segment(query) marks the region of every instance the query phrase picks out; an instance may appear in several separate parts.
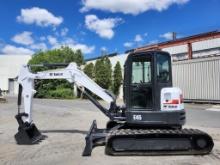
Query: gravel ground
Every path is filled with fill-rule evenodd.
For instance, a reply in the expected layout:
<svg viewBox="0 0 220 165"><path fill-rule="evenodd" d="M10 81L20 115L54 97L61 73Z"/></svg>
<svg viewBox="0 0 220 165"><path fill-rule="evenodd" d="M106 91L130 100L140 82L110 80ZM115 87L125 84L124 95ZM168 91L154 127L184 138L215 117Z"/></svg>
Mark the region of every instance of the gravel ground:
<svg viewBox="0 0 220 165"><path fill-rule="evenodd" d="M122 165L127 164L137 165L148 164L155 165L159 164L168 165L216 165L220 164L220 126L219 122L220 112L201 111L199 106L205 107L202 109L206 109L210 105L186 105L186 107L190 109L187 113L188 121L186 127L198 128L209 133L214 138L215 146L211 154L204 156L135 156L127 157L129 156L118 157L108 156L104 154L104 147L98 147L93 150L91 157L82 157L81 155L85 145L84 138L93 120L97 119L98 127L103 128L108 120L99 110L88 101L76 100L45 100L34 99L34 113L33 120L37 126L48 138L37 145L26 145L28 146L16 145L13 135L17 132L18 126L14 117L16 113L16 98L8 98L8 102L4 104L0 104L0 164L15 164L17 165L22 164L31 165L44 164L48 165L65 164L87 165L96 164L96 165L103 164L107 165L114 164Z"/></svg>

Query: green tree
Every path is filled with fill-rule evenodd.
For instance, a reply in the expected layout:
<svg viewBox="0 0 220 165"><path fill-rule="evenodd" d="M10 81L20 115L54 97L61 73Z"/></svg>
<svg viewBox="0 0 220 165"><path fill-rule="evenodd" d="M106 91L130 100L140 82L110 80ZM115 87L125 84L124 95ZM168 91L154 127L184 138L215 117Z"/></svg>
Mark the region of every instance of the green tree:
<svg viewBox="0 0 220 165"><path fill-rule="evenodd" d="M80 50L74 51L70 48L66 46L63 46L59 49L57 49L45 51L41 51L34 54L32 58L29 62L29 64L35 64L50 63L48 64L57 63L65 63L76 62L79 66L85 63L84 62L83 56ZM35 97L42 98L73 98L73 87L70 83L65 80L35 80L35 88L37 91ZM31 67L32 71L35 72L41 71L48 70L48 68L44 67ZM55 69L59 67L57 67L52 67L49 69Z"/></svg>
<svg viewBox="0 0 220 165"><path fill-rule="evenodd" d="M104 64L106 68L106 73L107 71L106 76L107 74L106 81L108 85L108 88L105 89L110 89L112 85L112 66L110 61L108 57L106 56L104 59Z"/></svg>
<svg viewBox="0 0 220 165"><path fill-rule="evenodd" d="M102 57L102 58L97 60L95 64L94 70L95 74L95 82L101 86L102 88L106 89L110 89L112 82L112 74L111 63L108 57Z"/></svg>
<svg viewBox="0 0 220 165"><path fill-rule="evenodd" d="M94 77L94 64L92 63L88 63L90 64L86 64L84 68L84 73L88 76L93 79Z"/></svg>
<svg viewBox="0 0 220 165"><path fill-rule="evenodd" d="M117 62L114 68L113 77L113 84L112 88L113 92L116 96L118 96L122 80L122 71L121 66L119 62Z"/></svg>
<svg viewBox="0 0 220 165"><path fill-rule="evenodd" d="M86 64L84 68L84 73L89 77L92 79L94 79L94 64L92 63L88 63L90 64ZM84 94L83 96L80 90L79 91L78 89L78 93L81 98L87 98ZM92 92L86 89L85 90L86 92L95 97L96 97Z"/></svg>

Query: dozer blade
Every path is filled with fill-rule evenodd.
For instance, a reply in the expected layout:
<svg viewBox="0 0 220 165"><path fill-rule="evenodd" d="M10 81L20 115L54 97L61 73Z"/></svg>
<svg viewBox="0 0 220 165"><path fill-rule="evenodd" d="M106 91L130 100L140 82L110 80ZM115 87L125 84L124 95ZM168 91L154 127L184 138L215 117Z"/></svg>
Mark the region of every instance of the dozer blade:
<svg viewBox="0 0 220 165"><path fill-rule="evenodd" d="M24 145L32 144L36 144L40 142L41 140L45 139L46 136L42 135L35 125L36 124L32 124L28 126L23 126L18 128L18 132L14 136L17 143L18 144L26 144Z"/></svg>
<svg viewBox="0 0 220 165"><path fill-rule="evenodd" d="M85 136L86 144L86 145L82 154L82 156L91 156L92 152L92 149L97 146L101 146L105 145L105 138L106 136L105 129L98 129L97 127L96 120L94 120L90 128L86 137Z"/></svg>
<svg viewBox="0 0 220 165"><path fill-rule="evenodd" d="M106 140L106 147L105 152L109 155L119 155L117 156L124 155L202 155L210 153L214 145L212 138L206 133L196 129L168 130L166 129L121 129L110 132Z"/></svg>

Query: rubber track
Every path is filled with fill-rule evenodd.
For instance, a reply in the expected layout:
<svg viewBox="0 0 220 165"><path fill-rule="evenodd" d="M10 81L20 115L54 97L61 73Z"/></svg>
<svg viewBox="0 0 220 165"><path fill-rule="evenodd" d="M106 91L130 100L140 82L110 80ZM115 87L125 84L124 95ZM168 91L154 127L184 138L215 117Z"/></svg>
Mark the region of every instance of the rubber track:
<svg viewBox="0 0 220 165"><path fill-rule="evenodd" d="M117 156L124 155L202 155L210 153L214 145L212 138L206 133L200 130L196 129L117 129L119 130L110 131L107 136L106 139L106 148L105 150L106 154L111 155L119 155ZM185 138L189 139L189 140L191 144L191 148L187 150L183 150L173 151L172 149L164 151L148 151L150 150L144 151L115 151L112 146L113 140L117 139L130 138L137 138L140 137L144 137L146 140L153 137L160 138L167 137L171 139L175 139ZM205 148L201 149L197 147L196 148L192 139L194 138L195 139L197 137L201 137L205 138L208 144ZM158 146L160 145L159 143Z"/></svg>

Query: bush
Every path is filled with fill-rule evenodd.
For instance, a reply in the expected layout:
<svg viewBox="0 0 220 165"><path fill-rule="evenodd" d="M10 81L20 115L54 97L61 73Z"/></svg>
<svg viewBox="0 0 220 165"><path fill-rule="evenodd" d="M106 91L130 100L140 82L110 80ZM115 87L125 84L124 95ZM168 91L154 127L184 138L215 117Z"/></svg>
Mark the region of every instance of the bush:
<svg viewBox="0 0 220 165"><path fill-rule="evenodd" d="M74 98L74 95L72 90L68 88L58 88L60 89L52 90L48 91L46 95L47 98L57 98L70 99Z"/></svg>

